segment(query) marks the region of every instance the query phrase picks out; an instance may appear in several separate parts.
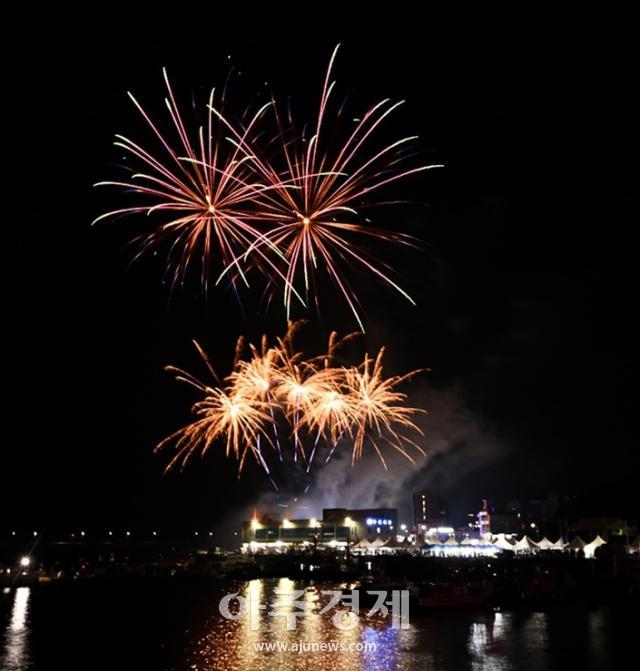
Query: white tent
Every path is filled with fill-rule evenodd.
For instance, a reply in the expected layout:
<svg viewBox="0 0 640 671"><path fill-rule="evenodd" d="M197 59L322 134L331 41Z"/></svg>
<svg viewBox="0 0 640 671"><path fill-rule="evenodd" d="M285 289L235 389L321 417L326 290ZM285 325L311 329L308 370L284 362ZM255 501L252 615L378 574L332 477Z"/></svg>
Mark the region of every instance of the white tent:
<svg viewBox="0 0 640 671"><path fill-rule="evenodd" d="M371 547L371 543L365 538L361 538L358 542L354 543L351 547L352 550L358 550L360 549L365 550Z"/></svg>
<svg viewBox="0 0 640 671"><path fill-rule="evenodd" d="M451 546L457 546L459 545L454 536L450 536L444 543L444 545Z"/></svg>
<svg viewBox="0 0 640 671"><path fill-rule="evenodd" d="M595 539L586 545L585 545L583 549L586 558L594 558L596 549L602 545L606 544L606 541L599 536L601 535L597 535Z"/></svg>
<svg viewBox="0 0 640 671"><path fill-rule="evenodd" d="M549 539L546 536L537 543L538 547L542 550L548 550L553 549L553 545Z"/></svg>
<svg viewBox="0 0 640 671"><path fill-rule="evenodd" d="M373 549L381 548L385 545L387 541L381 540L383 539L379 536L369 543L369 547Z"/></svg>
<svg viewBox="0 0 640 671"><path fill-rule="evenodd" d="M474 538L469 537L465 537L460 543L460 545L476 545L478 544L478 540Z"/></svg>
<svg viewBox="0 0 640 671"><path fill-rule="evenodd" d="M567 548L571 550L580 550L584 548L586 544L584 540L579 536L575 536L568 545Z"/></svg>
<svg viewBox="0 0 640 671"><path fill-rule="evenodd" d="M553 543L550 549L555 550L564 550L567 545L563 540L562 537L559 537L556 542Z"/></svg>
<svg viewBox="0 0 640 671"><path fill-rule="evenodd" d="M532 552L538 550L538 545L527 536L526 535L513 546L513 550L517 552Z"/></svg>
<svg viewBox="0 0 640 671"><path fill-rule="evenodd" d="M498 548L502 550L514 551L514 544L513 544L503 536L499 536L493 541L493 545Z"/></svg>

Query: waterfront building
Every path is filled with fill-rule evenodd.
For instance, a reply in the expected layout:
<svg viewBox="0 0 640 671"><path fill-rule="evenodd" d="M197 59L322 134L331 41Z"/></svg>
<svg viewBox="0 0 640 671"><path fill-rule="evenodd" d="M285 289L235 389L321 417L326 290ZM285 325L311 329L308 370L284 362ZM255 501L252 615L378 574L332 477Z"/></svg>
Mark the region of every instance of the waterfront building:
<svg viewBox="0 0 640 671"><path fill-rule="evenodd" d="M352 509L334 508L323 510L322 519L311 518L299 519L276 519L272 517L256 515L242 524L241 536L242 550L252 552L263 551L280 552L293 548L301 549L319 547L346 548L348 544L363 539L373 540L379 538L385 541L395 536L397 532L397 509L388 508Z"/></svg>

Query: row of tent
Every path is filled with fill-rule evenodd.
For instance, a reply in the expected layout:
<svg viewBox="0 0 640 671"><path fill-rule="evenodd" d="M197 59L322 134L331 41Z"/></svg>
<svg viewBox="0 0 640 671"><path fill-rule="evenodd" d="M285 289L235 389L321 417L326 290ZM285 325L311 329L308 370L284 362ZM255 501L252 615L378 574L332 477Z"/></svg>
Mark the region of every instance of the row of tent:
<svg viewBox="0 0 640 671"><path fill-rule="evenodd" d="M526 535L519 540L511 539L502 534L493 538L490 544L499 549L519 553L537 552L543 550L560 551L565 550L572 551L582 551L586 557L593 557L597 548L605 544L605 540L599 535L589 543L585 542L579 535L566 544L560 537L554 543L545 537L539 541L534 541ZM406 540L399 541L395 538L384 540L379 536L371 541L363 537L351 546L352 550L386 550L417 549L415 545ZM445 541L436 545L455 546L473 546L478 544L478 540L466 538L459 542L452 536ZM421 547L426 550L431 544L427 543Z"/></svg>
<svg viewBox="0 0 640 671"><path fill-rule="evenodd" d="M554 542L545 537L539 541L534 541L529 537L525 535L518 541L507 539L503 534L494 539L493 544L500 549L518 552L534 552L542 550L563 551L561 550L578 551L582 551L586 557L593 557L597 548L607 543L599 534L593 541L587 543L579 536L574 537L569 543L565 543L561 537Z"/></svg>

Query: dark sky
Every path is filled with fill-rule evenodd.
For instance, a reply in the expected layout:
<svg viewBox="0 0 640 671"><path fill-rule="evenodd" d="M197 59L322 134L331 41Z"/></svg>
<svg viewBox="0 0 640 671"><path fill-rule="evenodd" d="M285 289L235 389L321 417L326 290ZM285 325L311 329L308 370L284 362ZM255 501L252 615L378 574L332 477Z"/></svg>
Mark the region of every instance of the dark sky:
<svg viewBox="0 0 640 671"><path fill-rule="evenodd" d="M263 3L263 8L189 10L134 15L109 5L102 14L58 9L24 15L12 24L23 46L5 61L5 167L2 304L3 406L0 501L6 525L216 525L232 510L255 500L266 485L257 471L236 484L233 465L216 456L194 464L183 476L162 477L163 459L152 454L153 444L188 420L189 393L175 385L161 367L167 363L198 367L190 339L199 338L224 366L238 334L281 333L284 316L276 309L256 314L254 298L245 295L245 317L230 293L216 290L207 305L191 286L170 301L159 262L144 260L128 270L127 242L141 229L132 221L88 227L117 197L91 188L95 181L120 177L112 135L119 131L145 142L150 137L124 93L132 89L156 117L164 115L161 66L168 68L183 107L225 79L230 62L242 73L237 88L241 101L268 81L278 95L293 95L302 114L314 107L330 52L337 41L343 44L336 68L340 96L348 96L354 112L386 96L408 102L384 132L391 138L416 133L424 161L445 163L447 169L408 181L393 193L425 205L376 215L380 224L402 226L424 240L426 252L390 252L404 285L418 299L416 309L366 276L352 276L366 309L367 348L388 344L391 371L428 366L432 372L414 387L419 401L431 409L424 446L435 454L410 484L439 488L463 508L481 497L539 496L551 489L590 496L602 510L637 509L635 486L636 438L631 367L637 300L635 291L638 153L637 62L629 17L607 13L500 15L417 10L412 2L318 4L306 15L293 3ZM318 330L354 328L346 309L327 292ZM368 463L348 477L384 489L386 474Z"/></svg>

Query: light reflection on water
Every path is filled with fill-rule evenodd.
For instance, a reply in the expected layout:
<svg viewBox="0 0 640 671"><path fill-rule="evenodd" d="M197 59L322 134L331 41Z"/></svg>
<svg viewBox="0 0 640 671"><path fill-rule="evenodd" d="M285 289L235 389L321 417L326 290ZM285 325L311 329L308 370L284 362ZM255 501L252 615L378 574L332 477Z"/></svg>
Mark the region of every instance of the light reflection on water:
<svg viewBox="0 0 640 671"><path fill-rule="evenodd" d="M285 618L270 618L263 609L259 613L259 628L252 627L249 615L232 622L216 615L208 622L204 635L199 638L189 659L189 667L198 671L214 671L218 669L249 669L256 671L267 669L321 669L325 671L352 671L358 669L373 669L384 671L421 668L438 669L460 668L453 660L464 661L466 666L478 671L505 671L515 666L509 661L510 645L501 650L501 642L510 636L513 628L510 616L502 613L482 612L462 620L464 632L459 631L459 622L453 614L454 632L439 618L412 618L408 630L391 627L391 616L365 617L366 608L362 608L355 628L342 630L334 626L332 619L335 610L320 615L320 610L326 599L321 600L318 591L311 587L302 597L310 612L298 620L295 631L287 630ZM259 579L251 581L238 593L248 599L256 599L260 603L271 603L275 600L274 589L289 591L298 587L292 580L282 579L271 584ZM535 637L545 628L544 615L536 614L528 626L534 630L529 634ZM309 650L311 643L326 643L334 648L329 650ZM292 644L306 645L306 651L292 651ZM264 650L264 644L278 644L278 649Z"/></svg>
<svg viewBox="0 0 640 671"><path fill-rule="evenodd" d="M0 595L0 670L5 671L34 671L56 667L68 671L135 668L139 671L223 671L276 669L282 671L295 669L331 671L427 669L431 671L543 671L580 667L581 671L607 671L613 667L616 650L624 654L635 641L633 609L602 606L590 610L581 605L562 605L542 612L445 609L426 613L411 609L408 629L393 628L391 615L366 618L364 605L354 628L338 629L331 620L336 609L319 614L328 597L320 595L320 590L339 589L335 586L306 587L300 600L311 610L308 616L297 618L295 630L287 629L287 617L270 617L267 610L256 610L257 631L248 616L235 620L224 619L217 610L223 594L235 592L257 604L274 604L276 590L304 589L304 585L287 579L255 580L242 583L158 582L68 584L22 587ZM277 643L281 645L327 643L342 650L264 651L255 644Z"/></svg>
<svg viewBox="0 0 640 671"><path fill-rule="evenodd" d="M250 615L234 621L214 616L206 633L197 643L191 662L191 668L204 670L227 669L250 669L257 671L276 668L289 669L329 669L337 671L361 668L362 660L367 660L366 668L389 669L397 668L393 662L396 654L395 642L398 631L387 626L388 622L371 620L366 626L344 629L334 627L332 620L334 610L320 616L319 611L326 602L321 600L317 589L307 589L301 598L307 614L296 619L296 627L292 630L287 628L287 617L272 617L264 610L257 611L258 628L252 627ZM261 580L251 580L239 594L255 605L276 602L275 588L279 591L279 596L300 588L291 580L284 578L268 586ZM337 652L333 650L296 652L291 650L302 643L325 643L341 648L345 652ZM359 642L375 643L375 653L358 653L354 649ZM286 647L287 651L263 651L258 646L277 642L279 646ZM296 608L286 607L279 612L292 612Z"/></svg>
<svg viewBox="0 0 640 671"><path fill-rule="evenodd" d="M31 587L18 587L13 594L13 602L10 619L5 631L3 646L0 656L0 668L4 671L22 671L29 666L28 642L29 630L27 626L27 618L29 610L29 603L31 591Z"/></svg>

